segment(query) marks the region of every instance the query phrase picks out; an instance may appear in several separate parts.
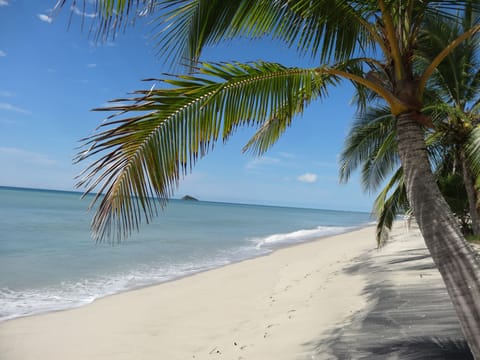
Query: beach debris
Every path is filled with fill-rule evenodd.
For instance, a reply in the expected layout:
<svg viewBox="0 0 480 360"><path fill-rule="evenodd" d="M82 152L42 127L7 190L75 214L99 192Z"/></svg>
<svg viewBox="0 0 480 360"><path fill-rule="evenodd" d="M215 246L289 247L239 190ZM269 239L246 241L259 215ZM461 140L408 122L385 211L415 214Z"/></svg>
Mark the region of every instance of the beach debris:
<svg viewBox="0 0 480 360"><path fill-rule="evenodd" d="M213 353L220 354L222 353L220 352L222 351L218 350L218 347L214 347L209 353L210 354L215 354Z"/></svg>

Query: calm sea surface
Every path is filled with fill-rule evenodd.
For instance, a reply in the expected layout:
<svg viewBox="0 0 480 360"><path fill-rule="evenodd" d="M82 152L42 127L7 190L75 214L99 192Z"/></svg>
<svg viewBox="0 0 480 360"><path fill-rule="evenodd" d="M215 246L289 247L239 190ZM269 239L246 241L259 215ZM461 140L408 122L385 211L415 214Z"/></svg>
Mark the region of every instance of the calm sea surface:
<svg viewBox="0 0 480 360"><path fill-rule="evenodd" d="M158 219L152 224L143 226L140 232L119 245L95 244L90 237L89 226L92 214L86 211L90 199L81 200L78 193L0 187L0 320L74 307L91 302L100 297L148 285L162 282L231 263L266 254L280 247L350 230L365 225L371 221L369 213L347 212L206 202L195 202L172 200Z"/></svg>

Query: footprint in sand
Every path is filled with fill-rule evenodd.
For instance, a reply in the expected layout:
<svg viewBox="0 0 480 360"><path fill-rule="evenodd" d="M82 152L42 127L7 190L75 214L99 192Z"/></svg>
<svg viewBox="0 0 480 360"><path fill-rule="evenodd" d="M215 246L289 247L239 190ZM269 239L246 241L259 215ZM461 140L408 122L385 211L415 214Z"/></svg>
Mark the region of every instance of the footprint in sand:
<svg viewBox="0 0 480 360"><path fill-rule="evenodd" d="M297 311L294 309L290 310L287 312L287 314L289 319L291 319L293 317L293 313Z"/></svg>
<svg viewBox="0 0 480 360"><path fill-rule="evenodd" d="M265 328L268 329L269 329L275 326L281 325L278 323L274 323L276 324L270 324ZM264 335L263 337L265 338L270 334L266 331L265 330Z"/></svg>
<svg viewBox="0 0 480 360"><path fill-rule="evenodd" d="M247 345L238 346L240 345L236 342L234 342L234 346L238 347L240 350L245 350L243 349L247 348Z"/></svg>
<svg viewBox="0 0 480 360"><path fill-rule="evenodd" d="M221 354L221 351L217 349L219 348L216 347L212 349L209 353L209 355L214 354Z"/></svg>

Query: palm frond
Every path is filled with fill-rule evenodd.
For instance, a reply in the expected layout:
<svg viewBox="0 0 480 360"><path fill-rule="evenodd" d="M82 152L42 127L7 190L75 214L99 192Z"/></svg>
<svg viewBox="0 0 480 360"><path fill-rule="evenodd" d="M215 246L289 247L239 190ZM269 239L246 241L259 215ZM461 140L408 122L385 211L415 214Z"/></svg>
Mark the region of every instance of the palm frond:
<svg viewBox="0 0 480 360"><path fill-rule="evenodd" d="M71 8L72 12L80 10L93 9L96 16L91 16L92 22L102 35L109 33L113 35L129 22L133 22L137 16L147 16L159 13L161 18L169 23L173 16L183 17L182 12L196 7L197 14L191 13L191 19L203 20L199 15L208 15L203 19L211 25L196 29L196 31L205 31L204 38L232 35L231 30L240 27L242 34L263 35L270 30L276 30L282 35L293 39L300 34L305 38L305 42L309 43L308 31L313 30L318 30L318 26L322 27L328 43L332 46L336 37L341 43L346 38L351 38L351 31L340 29L345 36L338 36L325 33L337 31L340 24L353 24L348 22L353 20L357 23L365 23L364 19L373 18L377 10L377 2L372 0L354 1L345 0L332 2L327 0L307 1L303 0L292 2L287 0L275 1L265 1L257 6L253 0L246 0L223 2L216 0L202 1L198 0L58 0L54 8L54 13L65 7ZM480 6L474 1L440 1L413 1L415 10L413 15L420 16L424 13L432 13L450 18L458 18L455 13L464 10L468 3L473 15L470 22L477 19ZM292 20L287 20L280 24L275 24L280 18L268 15L265 13L275 14L281 7L288 7L288 16L294 16L296 22L305 22L305 28L302 32ZM252 23L259 22L263 20L262 27L253 29ZM294 29L298 31L294 34L281 34ZM272 13L266 6L277 6ZM228 22L235 20L230 29ZM165 15L167 9L171 10L169 14ZM407 5L400 4L404 9ZM296 11L290 14L290 9ZM231 9L224 11L227 6Z"/></svg>
<svg viewBox="0 0 480 360"><path fill-rule="evenodd" d="M383 183L388 175L392 172L399 162L398 152L397 154L396 136L396 132L391 132L377 149L370 159L364 163L361 173L362 177L362 186L368 191L373 192L377 190L379 186Z"/></svg>
<svg viewBox="0 0 480 360"><path fill-rule="evenodd" d="M365 175L363 178L363 184L366 189L373 190L381 180L375 174L380 175L388 172L396 161L393 154L396 150L394 142L395 126L395 120L387 107L371 108L357 117L348 134L345 143L340 159L340 171L339 173L341 182L347 182L352 172L359 167L363 167Z"/></svg>
<svg viewBox="0 0 480 360"><path fill-rule="evenodd" d="M445 102L454 103L463 108L465 104L476 100L479 88L477 75L478 69L479 35L475 34L461 43L438 65L437 69L429 81L429 87L437 93ZM470 11L466 11L464 16L459 17L431 16L427 17L423 24L422 31L418 40L419 44L416 53L416 63L419 69L425 68L432 62L438 54L462 34L469 30L475 23L469 17ZM468 3L462 5L462 9L468 7Z"/></svg>
<svg viewBox="0 0 480 360"><path fill-rule="evenodd" d="M334 76L307 84L315 87L312 89L299 89L300 91L275 113L268 120L263 123L259 129L244 147L242 152L250 152L257 156L263 155L271 146L275 144L280 137L290 125L293 119L292 115L303 113L304 107L310 104L310 98L327 97L326 86L331 85L338 81ZM311 93L315 96L305 97L306 93Z"/></svg>
<svg viewBox="0 0 480 360"><path fill-rule="evenodd" d="M374 1L353 2L344 0L339 1L321 0L314 1L304 0L293 1L285 0L272 1L268 0L247 0L233 1L211 0L168 0L161 2L163 6L163 13L157 20L158 31L156 38L160 54L176 60L181 59L188 59L195 63L199 58L203 47L236 37L257 38L267 36L284 41L289 47L294 47L302 54L309 54L313 58L318 56L322 64L329 59L345 60L361 47L365 49L373 46L372 37L368 34L374 28L366 21L377 9Z"/></svg>
<svg viewBox="0 0 480 360"><path fill-rule="evenodd" d="M470 167L471 172L477 179L480 178L480 125L476 125L470 133L470 135L464 147L465 150L466 160Z"/></svg>
<svg viewBox="0 0 480 360"><path fill-rule="evenodd" d="M275 63L258 62L249 64L233 63L204 63L198 70L198 74L178 76L162 80L168 86L164 89L137 91L137 97L118 100L124 102L129 99L130 104L101 109L119 112L103 124L98 132L85 140L84 151L80 152L76 160L95 159L87 168L77 184L86 188L86 192L99 192L94 201L101 200L92 225L94 236L99 241L105 238L121 240L130 234L144 219L148 222L157 211L155 199L159 199L161 207L173 193L181 177L185 175L200 158L213 148L214 143L219 139L227 140L237 127L244 125L259 126L282 113L284 119L292 117L303 109L303 105L322 95L321 91L332 77L312 69L288 68Z"/></svg>
<svg viewBox="0 0 480 360"><path fill-rule="evenodd" d="M109 38L115 38L116 34L130 24L135 23L135 18L148 16L156 11L157 2L153 0L71 0L58 0L51 14L56 15L61 9L70 4L71 14L78 13L83 15L88 14L91 21L89 31L98 39L106 40ZM82 29L83 27L86 16L82 16ZM73 20L70 17L70 22Z"/></svg>
<svg viewBox="0 0 480 360"><path fill-rule="evenodd" d="M393 222L401 211L408 211L410 207L407 198L404 182L404 178L403 169L400 167L395 173L374 201L374 212L378 218L376 232L377 243L379 247L383 246L387 241L389 232L393 224Z"/></svg>
<svg viewBox="0 0 480 360"><path fill-rule="evenodd" d="M382 88L391 93L392 91L391 83L385 70L384 64L375 59L369 58L361 57L347 60L340 63L335 66L335 69L345 71L353 75L364 78L370 82L380 86ZM355 81L351 81L352 85L355 89L355 94L351 102L357 107L357 112L358 116L361 116L371 108L377 106L383 106L385 100L378 93L367 87Z"/></svg>

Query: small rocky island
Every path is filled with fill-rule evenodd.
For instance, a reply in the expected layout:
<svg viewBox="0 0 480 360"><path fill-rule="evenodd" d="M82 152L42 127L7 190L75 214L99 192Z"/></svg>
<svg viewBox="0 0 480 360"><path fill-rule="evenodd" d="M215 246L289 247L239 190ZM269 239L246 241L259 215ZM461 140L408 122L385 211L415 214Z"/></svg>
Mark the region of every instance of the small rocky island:
<svg viewBox="0 0 480 360"><path fill-rule="evenodd" d="M192 201L200 201L194 197L193 197L189 195L186 195L182 197L181 200Z"/></svg>

